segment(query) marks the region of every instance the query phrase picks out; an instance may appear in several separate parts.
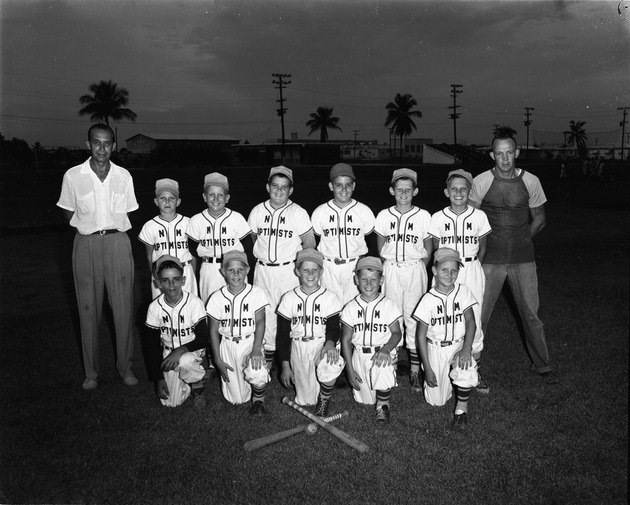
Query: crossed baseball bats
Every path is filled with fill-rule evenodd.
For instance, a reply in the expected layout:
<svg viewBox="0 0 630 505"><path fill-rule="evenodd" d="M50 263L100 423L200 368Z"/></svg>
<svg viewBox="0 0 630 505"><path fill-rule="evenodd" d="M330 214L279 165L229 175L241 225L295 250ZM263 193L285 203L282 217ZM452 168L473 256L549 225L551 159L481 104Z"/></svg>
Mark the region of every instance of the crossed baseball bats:
<svg viewBox="0 0 630 505"><path fill-rule="evenodd" d="M348 415L347 410L341 413L324 419L320 418L305 410L287 397L282 398L283 403L293 408L337 438L359 452L365 453L369 448L366 444L360 441L332 425L328 422L344 417ZM244 443L243 448L246 452L250 452L283 440L306 430L309 424L303 424L293 428L248 441Z"/></svg>

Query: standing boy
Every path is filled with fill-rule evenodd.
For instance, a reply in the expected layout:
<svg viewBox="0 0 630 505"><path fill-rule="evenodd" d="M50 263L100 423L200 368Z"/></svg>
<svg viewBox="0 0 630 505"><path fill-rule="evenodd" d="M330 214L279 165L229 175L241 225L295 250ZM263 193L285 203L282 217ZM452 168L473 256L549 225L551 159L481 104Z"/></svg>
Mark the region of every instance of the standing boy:
<svg viewBox="0 0 630 505"><path fill-rule="evenodd" d="M203 395L203 379L205 372L202 363L208 343L208 329L204 304L196 295L182 290L187 280L184 274L184 266L178 258L168 255L161 255L156 262L155 276L163 293L149 305L145 324L155 333L149 340L147 365L150 380L154 381L156 393L164 406L175 407L181 405L192 393L195 406L201 408L205 406Z"/></svg>
<svg viewBox="0 0 630 505"><path fill-rule="evenodd" d="M268 368L270 369L276 347L276 335L277 323L276 308L283 293L298 285L298 280L294 273L294 262L297 252L304 248L316 247L311 224L307 211L289 199L293 191L293 175L292 170L284 166L271 167L266 188L270 198L254 207L248 218L248 224L251 229L254 244L253 253L257 260L254 272L253 284L263 289L269 303L266 310L265 353Z"/></svg>
<svg viewBox="0 0 630 505"><path fill-rule="evenodd" d="M244 251L242 240L252 232L241 213L225 208L230 199L228 178L221 174L215 172L205 175L204 182L203 198L208 208L202 212L195 215L190 219L187 234L191 239L198 243L196 253L201 263L199 274L199 287L201 298L205 303L211 293L225 285L225 280L220 271L223 255L230 250Z"/></svg>
<svg viewBox="0 0 630 505"><path fill-rule="evenodd" d="M468 205L469 196L473 187L473 178L469 172L460 169L449 172L447 176L445 194L451 205L432 215L429 232L433 237L435 248L447 247L457 251L460 256L462 264L457 279L458 283L466 285L472 293L477 303L473 308L476 326L476 332L473 347L473 355L479 367L484 335L481 325L482 305L485 287L485 277L482 265L486 252L486 238L492 230L484 212ZM488 387L479 373L476 391L483 394L490 392Z"/></svg>
<svg viewBox="0 0 630 505"><path fill-rule="evenodd" d="M365 404L376 404L377 413L376 420L378 424L390 422L390 402L391 390L396 384L396 374L394 364L397 346L401 338L401 333L399 321L403 314L393 301L387 298L379 292L383 279L383 268L380 258L367 256L358 260L356 264L354 279L360 294L347 303L341 313L342 331L342 354L346 362L348 382L352 388L355 401Z"/></svg>
<svg viewBox="0 0 630 505"><path fill-rule="evenodd" d="M298 405L312 405L317 401L315 415L327 418L330 399L337 378L343 370L344 360L340 357L338 348L339 338L339 315L341 305L336 295L319 284L324 266L322 253L312 248L297 252L295 271L301 285L289 291L282 296L277 310L278 316L278 353L282 365L281 380L283 385L288 388L295 384L296 395L295 400Z"/></svg>
<svg viewBox="0 0 630 505"><path fill-rule="evenodd" d="M250 414L258 415L267 413L264 403L266 386L270 378L265 362L263 347L265 320L265 308L268 304L263 290L247 283L249 266L246 254L241 251L232 250L224 253L221 271L226 280L227 285L214 292L207 301L206 310L210 318L209 324L211 345L216 368L220 374L223 396L232 404L243 404L252 399Z"/></svg>
<svg viewBox="0 0 630 505"><path fill-rule="evenodd" d="M357 260L368 252L366 237L374 230L375 218L369 207L352 199L356 178L350 165L343 163L338 163L331 168L330 175L329 189L333 194L333 199L317 207L313 213L311 219L314 231L320 238L317 249L323 253L325 261L325 267L321 281L322 285L337 294L343 305L357 295L357 288L353 281L353 271Z"/></svg>
<svg viewBox="0 0 630 505"><path fill-rule="evenodd" d="M418 193L416 172L407 168L394 170L389 191L395 200L395 206L382 210L376 217L377 246L384 263L384 277L383 290L385 295L396 303L402 310L404 317L405 336L404 341L409 353L410 371L410 382L413 389L418 392L423 391L420 376L420 362L415 342L416 322L412 316L415 307L427 290L428 280L426 268L430 259L434 243L428 233L431 217L428 212L413 205L413 199Z"/></svg>
<svg viewBox="0 0 630 505"><path fill-rule="evenodd" d="M152 274L151 291L153 300L161 294L159 281L155 274L154 264L162 255L168 255L178 258L184 267L184 274L186 281L183 289L195 295L198 294L197 282L195 274L196 270L196 260L189 251L188 238L186 234L189 218L177 214L177 207L182 203L179 194L179 186L177 181L167 178L156 181L154 202L159 210L159 215L144 224L138 237L145 245L146 252L149 268Z"/></svg>
<svg viewBox="0 0 630 505"><path fill-rule="evenodd" d="M64 175L58 206L62 209L70 225L76 229L72 257L73 273L80 324L83 362L85 378L82 386L84 390L95 390L98 386L98 344L105 290L113 313L116 341L116 368L125 385L134 386L139 383L131 368L131 358L133 354L133 293L134 265L131 244L126 232L132 227L127 214L138 208L131 175L127 170L112 163L110 157L115 147L114 134L110 127L104 124L94 124L88 131L87 146L91 154L90 158L82 164L69 169Z"/></svg>
<svg viewBox="0 0 630 505"><path fill-rule="evenodd" d="M467 422L467 404L470 392L477 383L477 367L472 355L472 349L476 326L472 307L477 303L469 289L464 284L455 283L462 263L458 252L449 248L439 248L434 255L434 264L432 268L435 284L421 300L414 314L418 322L417 331L417 347L420 353L424 370L425 384L424 394L428 403L435 406L442 406L452 397L451 379L457 387L457 399L453 422L454 427L464 429Z"/></svg>

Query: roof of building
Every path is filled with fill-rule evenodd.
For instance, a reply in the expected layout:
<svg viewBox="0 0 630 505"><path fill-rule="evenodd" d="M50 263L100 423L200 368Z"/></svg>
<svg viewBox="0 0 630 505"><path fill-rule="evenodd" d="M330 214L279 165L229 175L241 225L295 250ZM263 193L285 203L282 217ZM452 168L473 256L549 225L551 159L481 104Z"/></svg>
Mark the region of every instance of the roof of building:
<svg viewBox="0 0 630 505"><path fill-rule="evenodd" d="M219 141L238 142L238 139L225 135L210 135L188 134L137 134L125 139L128 141L136 137L141 136L156 140L175 140L180 141L184 140L199 141Z"/></svg>

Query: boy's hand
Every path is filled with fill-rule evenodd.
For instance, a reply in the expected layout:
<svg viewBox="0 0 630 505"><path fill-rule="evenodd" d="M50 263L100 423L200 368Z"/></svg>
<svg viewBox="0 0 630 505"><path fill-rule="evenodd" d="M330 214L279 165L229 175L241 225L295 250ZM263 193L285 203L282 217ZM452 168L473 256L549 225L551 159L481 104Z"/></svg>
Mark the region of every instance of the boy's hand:
<svg viewBox="0 0 630 505"><path fill-rule="evenodd" d="M222 360L216 360L215 366L216 368L219 372L222 378L226 383L229 382L228 373L228 371L234 372L234 369L225 362Z"/></svg>
<svg viewBox="0 0 630 505"><path fill-rule="evenodd" d="M179 362L181 357L186 351L185 347L180 347L173 350L163 361L161 367L161 371L166 371L175 370L179 366Z"/></svg>
<svg viewBox="0 0 630 505"><path fill-rule="evenodd" d="M169 398L169 392L168 387L165 380L163 379L159 379L155 384L155 388L156 396L161 399L165 400Z"/></svg>
<svg viewBox="0 0 630 505"><path fill-rule="evenodd" d="M258 370L265 366L266 361L263 353L259 350L253 350L250 354L245 357L243 364L244 367L247 367L250 361L253 369Z"/></svg>
<svg viewBox="0 0 630 505"><path fill-rule="evenodd" d="M333 364L337 363L340 354L338 350L335 345L331 341L327 341L323 347L318 358L316 362L319 363L325 356L328 364Z"/></svg>
<svg viewBox="0 0 630 505"><path fill-rule="evenodd" d="M424 376L426 384L429 387L438 387L436 375L430 367L426 367Z"/></svg>
<svg viewBox="0 0 630 505"><path fill-rule="evenodd" d="M283 386L290 389L294 383L294 376L289 363L283 361L281 374L280 379Z"/></svg>
<svg viewBox="0 0 630 505"><path fill-rule="evenodd" d="M347 380L351 387L356 390L360 390L360 385L363 381L361 379L352 367L353 366L347 366Z"/></svg>
<svg viewBox="0 0 630 505"><path fill-rule="evenodd" d="M372 356L372 360L376 366L381 367L387 366L392 364L391 353L387 352L381 349Z"/></svg>
<svg viewBox="0 0 630 505"><path fill-rule="evenodd" d="M471 358L472 352L466 348L462 348L460 351L455 354L452 361L455 365L464 370L467 370L472 364Z"/></svg>

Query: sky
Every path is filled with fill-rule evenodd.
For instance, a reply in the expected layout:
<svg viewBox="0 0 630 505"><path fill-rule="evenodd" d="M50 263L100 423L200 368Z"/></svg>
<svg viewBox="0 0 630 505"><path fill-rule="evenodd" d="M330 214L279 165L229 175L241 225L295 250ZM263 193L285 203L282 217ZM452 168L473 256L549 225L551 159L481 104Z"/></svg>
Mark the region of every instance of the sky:
<svg viewBox="0 0 630 505"><path fill-rule="evenodd" d="M0 133L6 138L18 137L47 146L83 146L90 118L78 115L80 95L86 94L91 83L110 79L129 91L129 106L137 115L136 123L116 122L120 149L127 138L137 134L226 135L256 144L281 138L278 94L272 73L290 74L285 89L285 135L319 141L318 132L309 135L308 116L321 106L333 107L342 131L330 131L330 139L389 141L385 106L399 93L413 95L422 114L411 137L431 138L435 142L454 142L451 84L462 85L457 96L457 141L469 144L488 144L495 125L508 125L517 130L519 142L525 142L524 112L530 107L530 144L560 144L571 120L584 121L590 144L620 144L622 107L628 107L626 132L630 134L630 0L614 1L352 0L53 0L0 0Z"/></svg>

